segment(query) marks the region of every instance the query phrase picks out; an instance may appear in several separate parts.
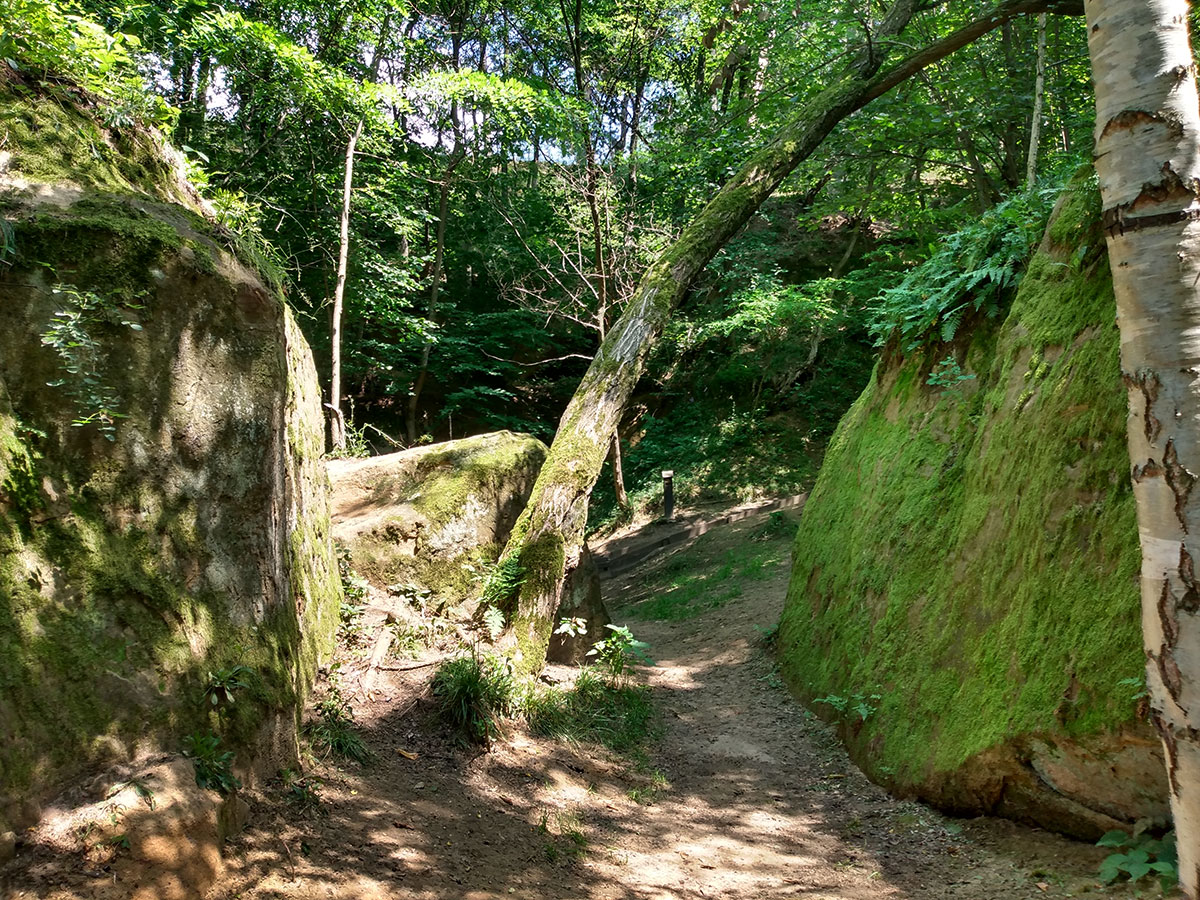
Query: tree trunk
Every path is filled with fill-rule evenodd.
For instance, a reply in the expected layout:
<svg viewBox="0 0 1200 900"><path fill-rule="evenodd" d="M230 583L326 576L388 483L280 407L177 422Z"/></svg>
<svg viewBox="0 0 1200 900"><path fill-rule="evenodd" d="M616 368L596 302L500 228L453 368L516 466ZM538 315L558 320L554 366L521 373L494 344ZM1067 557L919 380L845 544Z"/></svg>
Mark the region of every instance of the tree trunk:
<svg viewBox="0 0 1200 900"><path fill-rule="evenodd" d="M1034 103L1032 115L1026 171L1026 185L1031 188L1035 181L1044 101L1045 85L1046 39L1046 16L1043 12L1038 18L1038 39Z"/></svg>
<svg viewBox="0 0 1200 900"><path fill-rule="evenodd" d="M333 306L331 313L331 374L329 407L330 411L330 437L332 449L336 452L344 449L346 445L346 430L345 419L341 406L341 337L345 290L348 268L349 244L349 227L356 148L365 126L365 118L360 117L348 142L344 163L344 177L341 214L339 224L339 254ZM370 66L371 80L376 79L390 22L390 13L384 17Z"/></svg>
<svg viewBox="0 0 1200 900"><path fill-rule="evenodd" d="M536 671L542 666L566 575L577 565L587 517L588 501L626 403L643 370L644 361L673 310L713 255L738 231L783 180L804 159L814 151L841 120L927 66L1019 14L1047 9L1046 0L1008 0L971 24L913 54L886 72L879 73L891 39L902 31L917 7L917 0L896 0L876 29L869 46L861 51L838 81L801 105L797 115L766 147L755 154L681 233L680 237L647 269L621 317L609 332L560 421L558 432L527 504L510 537L499 566L507 581L519 570L524 570L521 585L504 596L499 589L488 592L489 599L506 612L511 623L515 662L521 671Z"/></svg>
<svg viewBox="0 0 1200 900"><path fill-rule="evenodd" d="M1200 554L1200 492L1192 491L1200 471L1200 116L1185 0L1089 0L1085 5L1097 103L1095 165L1099 178L1121 338L1121 367L1129 398L1128 438L1143 560L1141 575L1142 617L1152 720L1163 741L1178 844L1180 885L1190 899L1200 897L1200 589L1193 562Z"/></svg>
<svg viewBox="0 0 1200 900"><path fill-rule="evenodd" d="M435 235L435 254L432 268L429 300L426 317L432 327L436 322L441 279L444 267L446 224L448 213L448 203L454 170L466 155L460 147L448 163L444 178L440 187L437 225ZM417 440L417 422L420 397L427 379L428 368L433 341L427 338L423 348L418 373L408 397L406 412L406 434L411 447Z"/></svg>
<svg viewBox="0 0 1200 900"><path fill-rule="evenodd" d="M330 417L330 437L332 449L337 453L346 447L345 419L341 406L341 339L345 286L347 277L349 249L349 222L356 148L364 127L364 120L360 118L353 133L348 141L345 158L341 213L339 227L339 256L331 320L331 344Z"/></svg>

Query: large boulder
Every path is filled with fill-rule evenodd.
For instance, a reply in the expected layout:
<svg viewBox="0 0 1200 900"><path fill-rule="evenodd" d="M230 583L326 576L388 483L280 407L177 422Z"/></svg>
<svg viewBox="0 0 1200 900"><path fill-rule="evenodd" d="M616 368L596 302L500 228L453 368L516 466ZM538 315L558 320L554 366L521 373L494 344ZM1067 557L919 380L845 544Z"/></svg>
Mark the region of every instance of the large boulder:
<svg viewBox="0 0 1200 900"><path fill-rule="evenodd" d="M1063 197L1010 310L1001 322L980 321L953 342L906 355L886 353L871 382L838 427L795 540L792 581L780 629L781 666L792 686L838 723L853 756L868 774L895 789L961 813L998 813L1088 838L1142 819L1164 823L1169 815L1159 743L1144 721L1138 580L1140 553L1125 441L1126 397L1119 369L1115 310L1094 182L1084 179Z"/></svg>
<svg viewBox="0 0 1200 900"><path fill-rule="evenodd" d="M494 563L530 493L547 452L545 445L531 436L502 431L366 459L332 460L328 465L333 488L334 536L347 550L353 568L377 587L411 582L434 591L444 604L464 600L478 583L487 564Z"/></svg>
<svg viewBox="0 0 1200 900"><path fill-rule="evenodd" d="M186 735L217 733L243 776L294 756L297 713L321 656L331 649L341 589L331 539L318 387L311 354L276 288L240 260L232 235L220 233L156 136L133 127L106 128L99 114L6 76L0 79L0 212L4 220L0 273L0 735L0 833L31 824L47 797L91 771L158 751L178 752ZM232 685L236 702L211 704L222 682Z"/></svg>

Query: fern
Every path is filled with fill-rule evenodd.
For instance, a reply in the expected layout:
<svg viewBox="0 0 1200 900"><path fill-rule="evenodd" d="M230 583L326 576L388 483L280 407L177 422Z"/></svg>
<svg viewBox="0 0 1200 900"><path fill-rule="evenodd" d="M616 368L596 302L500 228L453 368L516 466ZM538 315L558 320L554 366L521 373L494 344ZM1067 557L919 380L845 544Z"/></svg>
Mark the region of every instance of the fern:
<svg viewBox="0 0 1200 900"><path fill-rule="evenodd" d="M980 312L991 317L998 314L1009 292L1018 285L1025 268L1044 231L1050 210L1062 187L1061 183L1020 192L945 239L925 262L912 269L899 285L885 290L876 298L870 330L878 346L897 336L905 350L914 350L935 332L942 341L951 341L967 312Z"/></svg>

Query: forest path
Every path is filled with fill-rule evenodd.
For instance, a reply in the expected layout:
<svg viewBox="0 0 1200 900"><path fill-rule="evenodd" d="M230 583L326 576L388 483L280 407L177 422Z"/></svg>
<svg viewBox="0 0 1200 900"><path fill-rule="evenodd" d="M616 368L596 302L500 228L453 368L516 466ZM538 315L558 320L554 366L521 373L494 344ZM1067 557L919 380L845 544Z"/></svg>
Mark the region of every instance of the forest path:
<svg viewBox="0 0 1200 900"><path fill-rule="evenodd" d="M605 586L614 617L650 643L657 665L642 670L663 717L662 736L640 764L599 749L540 739L514 728L486 754L456 749L420 701L431 669L385 671L370 697L354 696L356 717L376 759L369 766L324 767L319 809L288 802L284 791L263 794L250 829L231 847L229 876L209 898L283 898L536 898L540 900L673 900L677 898L837 898L914 898L982 900L1134 895L1129 887L1101 888L1093 874L1105 851L998 820L952 821L915 802L895 801L852 766L832 733L787 694L762 646L762 630L777 621L786 589L791 523L780 516L735 522L645 562Z"/></svg>

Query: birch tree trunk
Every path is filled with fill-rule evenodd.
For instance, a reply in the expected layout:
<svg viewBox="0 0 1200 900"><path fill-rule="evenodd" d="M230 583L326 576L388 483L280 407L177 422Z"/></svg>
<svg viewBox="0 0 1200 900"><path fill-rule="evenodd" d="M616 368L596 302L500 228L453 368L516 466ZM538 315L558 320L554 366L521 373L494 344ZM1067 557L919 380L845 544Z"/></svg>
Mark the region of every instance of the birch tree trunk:
<svg viewBox="0 0 1200 900"><path fill-rule="evenodd" d="M1200 893L1200 591L1193 562L1200 554L1200 492L1192 492L1200 470L1200 115L1185 0L1088 0L1085 4L1097 105L1095 165L1099 178L1121 338L1121 367L1129 398L1128 440L1142 551L1141 600L1151 719L1162 738L1178 843L1180 886L1194 900Z"/></svg>
<svg viewBox="0 0 1200 900"><path fill-rule="evenodd" d="M1045 89L1046 35L1046 16L1044 12L1038 18L1038 37L1034 101L1031 122L1026 171L1026 186L1032 188L1036 178Z"/></svg>
<svg viewBox="0 0 1200 900"><path fill-rule="evenodd" d="M342 391L341 387L342 329L345 288L348 271L350 213L356 148L364 127L365 120L360 118L348 142L345 157L342 202L339 224L339 251L334 298L331 315L331 368L330 391L330 439L332 449L336 452L342 451L346 445L345 417L341 407Z"/></svg>
<svg viewBox="0 0 1200 900"><path fill-rule="evenodd" d="M785 177L817 148L841 120L931 64L1018 15L1054 7L1054 0L1007 0L966 27L914 53L885 72L880 72L889 48L917 9L918 0L896 0L873 31L871 43L860 51L839 80L801 105L795 118L745 164L646 271L625 310L606 337L560 421L558 431L526 507L515 526L485 597L508 616L514 659L520 671L533 672L542 667L566 577L578 564L586 523L588 502L623 410L643 370L645 360L676 305L714 254L742 227Z"/></svg>

